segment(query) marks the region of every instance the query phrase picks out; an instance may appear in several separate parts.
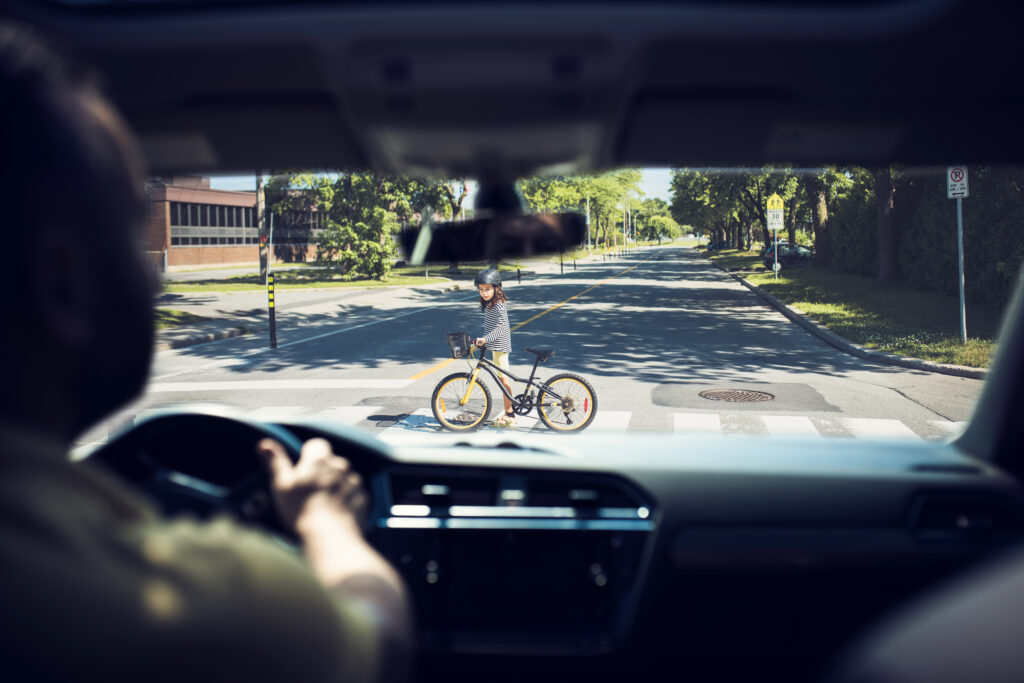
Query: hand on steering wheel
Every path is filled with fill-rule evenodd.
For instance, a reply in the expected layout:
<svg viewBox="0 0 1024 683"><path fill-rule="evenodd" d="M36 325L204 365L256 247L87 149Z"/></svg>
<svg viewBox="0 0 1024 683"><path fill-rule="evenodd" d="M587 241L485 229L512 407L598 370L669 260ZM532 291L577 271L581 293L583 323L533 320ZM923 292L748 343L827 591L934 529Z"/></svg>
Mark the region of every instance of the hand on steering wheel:
<svg viewBox="0 0 1024 683"><path fill-rule="evenodd" d="M326 515L350 523L358 530L364 527L368 506L368 499L359 474L351 469L349 461L333 454L330 444L326 440L318 438L310 439L303 444L298 462L293 463L283 446L275 439L265 438L258 443L257 451L270 472L272 493L282 522L289 529L300 531L304 522Z"/></svg>

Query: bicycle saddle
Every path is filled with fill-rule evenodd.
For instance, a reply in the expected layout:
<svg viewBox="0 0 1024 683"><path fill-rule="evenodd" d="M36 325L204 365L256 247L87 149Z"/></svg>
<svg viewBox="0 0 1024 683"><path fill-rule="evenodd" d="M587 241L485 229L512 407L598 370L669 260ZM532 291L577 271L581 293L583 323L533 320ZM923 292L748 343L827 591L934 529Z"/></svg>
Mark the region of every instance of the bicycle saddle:
<svg viewBox="0 0 1024 683"><path fill-rule="evenodd" d="M538 349L526 348L525 351L536 354L541 362L543 362L550 358L555 356L555 351L551 349Z"/></svg>

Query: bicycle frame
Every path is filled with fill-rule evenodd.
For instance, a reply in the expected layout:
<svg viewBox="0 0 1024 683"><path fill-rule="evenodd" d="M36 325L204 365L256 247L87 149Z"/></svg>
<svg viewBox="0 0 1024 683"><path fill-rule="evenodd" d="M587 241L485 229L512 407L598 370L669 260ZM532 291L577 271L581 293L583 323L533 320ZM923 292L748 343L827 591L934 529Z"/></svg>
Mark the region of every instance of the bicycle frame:
<svg viewBox="0 0 1024 683"><path fill-rule="evenodd" d="M561 401L561 396L535 381L536 371L541 358L537 356L529 377L525 380L501 368L484 357L487 347L483 347L479 358L474 368L465 394L460 401L460 405L464 405L468 401L474 385L477 381L478 376L481 369L485 370L495 381L504 396L510 400L514 408L518 409L521 405L511 394L501 381L497 373L508 376L517 383L524 383L529 387L533 387ZM472 359L477 347L470 349L470 357Z"/></svg>

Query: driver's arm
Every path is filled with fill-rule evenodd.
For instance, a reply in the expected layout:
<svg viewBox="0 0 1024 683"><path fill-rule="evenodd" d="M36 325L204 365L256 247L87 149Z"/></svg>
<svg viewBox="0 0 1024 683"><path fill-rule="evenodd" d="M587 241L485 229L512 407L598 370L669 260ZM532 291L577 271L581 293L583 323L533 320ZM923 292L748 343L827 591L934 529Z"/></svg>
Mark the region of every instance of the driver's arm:
<svg viewBox="0 0 1024 683"><path fill-rule="evenodd" d="M299 463L292 464L280 443L266 438L258 446L258 451L270 470L276 503L283 522L295 530L302 540L308 562L319 581L345 604L347 609L368 619L378 632L380 647L378 660L380 680L401 680L407 677L412 647L411 613L404 585L396 570L364 540L358 521L368 502L359 475L352 470L347 460L334 455L328 442L322 439L312 439L303 446Z"/></svg>

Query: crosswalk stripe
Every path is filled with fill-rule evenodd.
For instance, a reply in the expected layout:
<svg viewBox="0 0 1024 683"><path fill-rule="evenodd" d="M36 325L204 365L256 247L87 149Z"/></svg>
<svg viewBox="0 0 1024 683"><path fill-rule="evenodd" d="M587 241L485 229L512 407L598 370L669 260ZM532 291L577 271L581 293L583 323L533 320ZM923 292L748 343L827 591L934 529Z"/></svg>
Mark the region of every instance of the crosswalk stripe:
<svg viewBox="0 0 1024 683"><path fill-rule="evenodd" d="M822 436L811 420L805 416L790 416L762 415L760 417L771 436L809 436L818 437Z"/></svg>
<svg viewBox="0 0 1024 683"><path fill-rule="evenodd" d="M904 438L919 439L918 435L900 421L895 419L865 418L841 418L841 422L854 438L877 438L884 439L895 438L899 439Z"/></svg>
<svg viewBox="0 0 1024 683"><path fill-rule="evenodd" d="M819 438L828 437L895 439L944 438L958 434L968 423L961 421L931 421L918 425L926 436L920 436L902 421L895 419L842 417L837 415L826 415L813 417L798 415L761 415L754 413L672 413L672 422L676 434L717 434L727 436L767 434L774 437L798 436ZM253 420L276 422L305 419L332 421L348 425L356 425L383 411L394 414L393 408L358 405L311 409L293 406L264 406L234 413ZM380 422L371 432L389 440L441 433L454 434L441 428L428 406L407 414L389 427L380 430ZM601 410L585 433L628 433L632 412ZM511 434L550 433L549 429L533 413L517 417L517 427L503 431ZM159 407L140 411L131 416L136 424L151 414L165 411ZM500 410L492 410L492 418L500 415ZM485 426L485 431L499 431Z"/></svg>
<svg viewBox="0 0 1024 683"><path fill-rule="evenodd" d="M369 406L357 405L355 406L345 406L333 408L316 413L313 417L319 420L327 420L340 422L347 425L351 425L364 420L378 411L381 410L381 406Z"/></svg>
<svg viewBox="0 0 1024 683"><path fill-rule="evenodd" d="M308 414L305 409L299 406L266 406L245 413L245 417L254 420L271 422L278 421L284 421L304 417Z"/></svg>
<svg viewBox="0 0 1024 683"><path fill-rule="evenodd" d="M599 410L594 417L592 423L588 426L587 431L617 432L622 433L626 432L633 411L605 411Z"/></svg>
<svg viewBox="0 0 1024 683"><path fill-rule="evenodd" d="M708 413L686 414L678 413L673 414L674 431L677 433L720 433L722 429L720 414Z"/></svg>

